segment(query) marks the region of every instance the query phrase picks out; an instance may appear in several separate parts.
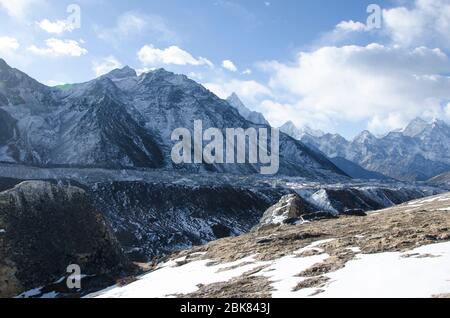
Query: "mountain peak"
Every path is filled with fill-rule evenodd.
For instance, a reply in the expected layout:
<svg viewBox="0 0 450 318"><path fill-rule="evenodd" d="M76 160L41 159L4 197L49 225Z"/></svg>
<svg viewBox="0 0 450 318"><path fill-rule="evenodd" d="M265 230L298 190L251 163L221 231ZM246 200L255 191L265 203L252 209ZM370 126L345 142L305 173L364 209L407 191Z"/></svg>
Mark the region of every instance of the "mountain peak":
<svg viewBox="0 0 450 318"><path fill-rule="evenodd" d="M306 125L301 128L298 128L292 121L288 121L282 126L280 128L281 131L284 132L289 135L295 139L301 139L303 136L308 135L319 138L325 135L321 130L317 130L310 127L310 126Z"/></svg>
<svg viewBox="0 0 450 318"><path fill-rule="evenodd" d="M264 115L258 112L250 110L241 100L235 92L233 92L226 100L230 105L238 111L240 115L249 121L257 124L266 125L270 125L266 119L265 119Z"/></svg>
<svg viewBox="0 0 450 318"><path fill-rule="evenodd" d="M251 111L244 105L244 104L235 92L233 92L227 99L227 100L231 105L239 110L244 110L244 109L249 112Z"/></svg>
<svg viewBox="0 0 450 318"><path fill-rule="evenodd" d="M359 134L359 135L355 137L354 141L357 142L364 142L370 140L377 139L370 131L366 130L365 130Z"/></svg>
<svg viewBox="0 0 450 318"><path fill-rule="evenodd" d="M288 121L279 128L297 128L293 122L292 121Z"/></svg>
<svg viewBox="0 0 450 318"><path fill-rule="evenodd" d="M403 135L411 137L415 137L416 136L425 130L429 124L424 120L421 118L417 117L409 123L409 124L403 131Z"/></svg>
<svg viewBox="0 0 450 318"><path fill-rule="evenodd" d="M161 68L157 68L159 69L156 69L146 74L149 74L165 76L171 76L175 75L175 73L165 70L167 69Z"/></svg>
<svg viewBox="0 0 450 318"><path fill-rule="evenodd" d="M238 95L234 92L226 99L229 100L237 100L241 102L242 103Z"/></svg>
<svg viewBox="0 0 450 318"><path fill-rule="evenodd" d="M114 79L122 79L132 77L137 77L137 74L135 70L128 66L126 66L120 69L116 69L112 71L105 75L106 77Z"/></svg>

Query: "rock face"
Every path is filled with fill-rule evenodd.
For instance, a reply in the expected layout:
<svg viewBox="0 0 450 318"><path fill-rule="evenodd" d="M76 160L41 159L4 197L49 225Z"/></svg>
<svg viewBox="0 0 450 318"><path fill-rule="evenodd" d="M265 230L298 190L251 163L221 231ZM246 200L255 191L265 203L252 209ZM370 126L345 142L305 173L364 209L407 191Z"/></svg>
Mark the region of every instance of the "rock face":
<svg viewBox="0 0 450 318"><path fill-rule="evenodd" d="M437 176L427 181L428 184L450 190L450 172L449 172Z"/></svg>
<svg viewBox="0 0 450 318"><path fill-rule="evenodd" d="M348 216L291 226L268 227L234 238L218 240L207 245L176 253L157 265L158 270L144 275L137 281L125 286L116 286L91 296L96 297L164 297L176 295L180 297L225 297L229 298L250 297L345 297L442 297L450 293L448 281L448 266L450 259L450 193L417 200L364 216ZM166 284L163 288L153 287L153 281L162 277L179 277L175 284Z"/></svg>
<svg viewBox="0 0 450 318"><path fill-rule="evenodd" d="M296 194L291 194L282 197L278 203L270 207L264 214L260 221L259 225L252 230L256 230L266 226L273 225L278 225L299 222L304 222L303 216L311 213L315 211L313 206L309 204L299 196Z"/></svg>
<svg viewBox="0 0 450 318"><path fill-rule="evenodd" d="M253 164L174 164L171 159L171 150L175 143L171 138L172 131L180 127L193 131L194 121L202 120L204 130L212 127L220 129L262 127L242 117L237 110L197 83L182 75L177 75L161 69L137 76L135 71L127 67L110 73L86 83L70 85L59 88L51 88L37 82L18 70L11 68L1 59L0 69L0 121L2 125L0 139L0 162L9 162L49 167L54 166L118 168L148 168L196 172L219 172L239 174L258 174L260 166ZM323 155L282 133L280 139L280 174L312 178L333 179L346 178L345 174L341 171Z"/></svg>
<svg viewBox="0 0 450 318"><path fill-rule="evenodd" d="M101 214L94 209L84 191L76 187L64 186L58 186L47 182L35 181L21 183L10 189L0 193L0 297L8 297L15 296L27 290L52 283L67 275L67 266L71 264L78 264L81 269L82 275L117 275L121 272L131 268L130 264L116 240L109 230Z"/></svg>
<svg viewBox="0 0 450 318"><path fill-rule="evenodd" d="M143 262L150 261L155 257L162 257L176 250L186 249L196 245L201 245L214 240L226 237L240 235L249 231L259 220L263 211L276 202L287 190L270 188L255 190L248 188L234 187L228 184L213 186L188 186L173 184L157 184L141 182L113 182L95 184L90 192L95 199L97 207L104 212L105 217L111 225L119 241L131 260Z"/></svg>

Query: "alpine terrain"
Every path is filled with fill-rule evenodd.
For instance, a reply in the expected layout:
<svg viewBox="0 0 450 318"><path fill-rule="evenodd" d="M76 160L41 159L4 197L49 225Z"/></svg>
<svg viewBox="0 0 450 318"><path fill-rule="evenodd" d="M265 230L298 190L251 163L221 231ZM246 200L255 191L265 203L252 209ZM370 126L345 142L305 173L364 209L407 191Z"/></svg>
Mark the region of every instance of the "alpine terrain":
<svg viewBox="0 0 450 318"><path fill-rule="evenodd" d="M280 134L280 168L277 175L260 175L259 164L174 164L170 153L176 141L172 140L172 132L179 127L193 131L194 121L202 120L203 128L272 128L262 114L249 110L234 93L225 101L186 76L172 73L161 68L139 75L127 66L84 83L47 87L0 59L0 297L82 297L108 287L112 289L95 294L99 296L297 296L318 293L333 280L327 275L344 268L344 264L358 261L358 255L391 253L392 262L402 262L404 252L421 257L410 257L411 260L422 259L426 267L433 258L422 255L446 256L446 250L434 249L445 245L448 240L445 192L449 190L445 174L434 179L427 179L448 171L447 124L418 122L402 131L378 139L367 132L350 142L339 136L326 134L307 128L299 130L291 122L284 126ZM81 270L82 288L70 289L65 285L68 278L67 266L76 264ZM424 292L428 297L445 291L432 286ZM408 180L428 180L427 182L407 182ZM428 247L432 242L445 244ZM412 200L423 200L401 205Z"/></svg>
<svg viewBox="0 0 450 318"><path fill-rule="evenodd" d="M442 120L435 120L429 123L417 117L405 129L391 132L382 137L377 137L368 131L363 132L350 141L337 134L323 134L307 131L300 133L288 123L280 129L284 132L327 155L338 166L349 174L366 179L391 177L399 180L412 181L424 181L450 170L450 126ZM373 174L362 173L361 168ZM375 176L373 172L379 173Z"/></svg>

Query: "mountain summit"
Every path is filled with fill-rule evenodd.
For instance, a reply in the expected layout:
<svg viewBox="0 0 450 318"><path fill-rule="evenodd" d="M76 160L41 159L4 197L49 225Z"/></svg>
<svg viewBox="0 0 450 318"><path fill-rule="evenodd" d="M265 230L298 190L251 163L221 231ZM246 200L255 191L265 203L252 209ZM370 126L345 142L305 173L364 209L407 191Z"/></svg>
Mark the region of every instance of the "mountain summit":
<svg viewBox="0 0 450 318"><path fill-rule="evenodd" d="M306 135L308 135L314 137L321 137L325 134L320 130L317 130L312 128L307 125L301 128L299 128L291 121L287 121L284 125L280 127L280 130L285 133L296 139L300 139Z"/></svg>
<svg viewBox="0 0 450 318"><path fill-rule="evenodd" d="M450 126L442 120L436 120L430 123L417 117L403 130L391 132L382 137L378 138L368 131L361 132L352 142L338 135L327 134L320 137L300 136L300 140L311 147L318 149L331 158L340 157L350 161L370 171L374 171L396 179L409 181L416 180L423 181L450 170Z"/></svg>
<svg viewBox="0 0 450 318"><path fill-rule="evenodd" d="M261 113L253 111L252 111L245 106L245 105L240 99L236 93L232 93L227 99L228 103L232 106L237 109L240 115L249 121L255 123L255 124L266 125L270 125L268 122Z"/></svg>
<svg viewBox="0 0 450 318"><path fill-rule="evenodd" d="M218 172L242 174L253 174L259 172L259 166L250 164L222 165L216 164L176 165L172 162L170 154L173 144L171 134L175 128L183 127L192 131L194 120L203 120L204 129L213 127L221 129L259 127L254 121L246 119L227 102L219 98L202 86L184 75L179 75L160 69L138 76L134 70L128 67L116 70L86 83L68 85L64 89L47 87L19 71L4 65L0 69L0 78L5 84L0 87L0 119L5 122L6 131L0 140L0 161L43 166L62 166L124 168L149 168L201 172ZM280 174L300 176L311 178L346 178L345 174L324 156L282 133L280 139Z"/></svg>

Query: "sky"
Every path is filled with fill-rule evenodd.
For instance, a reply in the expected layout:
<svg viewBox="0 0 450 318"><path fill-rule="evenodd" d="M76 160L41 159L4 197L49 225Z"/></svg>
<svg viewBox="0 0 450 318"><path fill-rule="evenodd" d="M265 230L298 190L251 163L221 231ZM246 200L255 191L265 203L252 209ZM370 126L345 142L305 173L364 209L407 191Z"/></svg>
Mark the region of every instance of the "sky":
<svg viewBox="0 0 450 318"><path fill-rule="evenodd" d="M350 139L366 128L377 135L403 127L414 118L450 120L450 0L385 0L381 1L351 0L149 0L145 1L95 0L0 0L0 57L48 86L88 81L113 69L128 65L141 73L162 67L170 71L185 74L206 87L220 97L225 98L235 91L249 108L263 113L272 125L277 127L290 120L300 127L307 125L328 132L337 132Z"/></svg>

